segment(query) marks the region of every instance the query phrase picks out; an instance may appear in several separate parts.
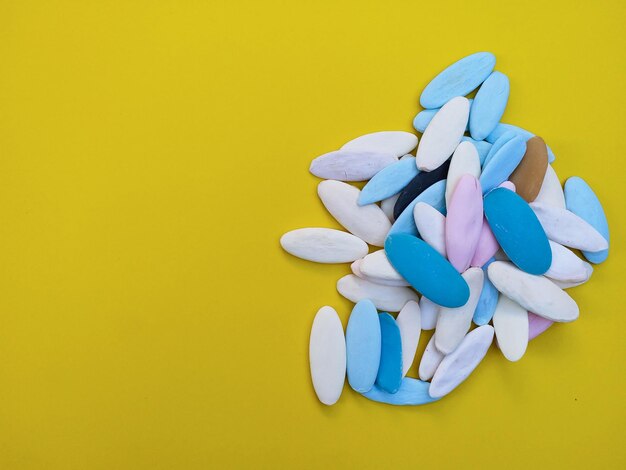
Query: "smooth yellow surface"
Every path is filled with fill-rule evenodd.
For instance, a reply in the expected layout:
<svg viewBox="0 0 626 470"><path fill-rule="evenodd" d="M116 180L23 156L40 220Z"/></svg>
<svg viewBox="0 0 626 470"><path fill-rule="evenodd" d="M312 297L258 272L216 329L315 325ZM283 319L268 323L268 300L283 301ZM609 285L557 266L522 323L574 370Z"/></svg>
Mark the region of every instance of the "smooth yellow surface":
<svg viewBox="0 0 626 470"><path fill-rule="evenodd" d="M0 8L0 469L402 468L608 469L625 467L624 293L625 107L625 3L558 1L354 2L116 1L1 1ZM582 311L577 323L556 326L532 343L520 363L508 363L495 348L467 382L439 403L419 408L396 408L370 402L347 389L332 409L318 404L310 383L307 354L309 329L316 310L324 304L336 306L345 325L351 304L335 293L335 281L350 268L312 264L285 255L277 241L282 232L304 226L337 226L316 198L317 179L308 173L309 160L371 130L410 129L421 89L443 67L468 53L490 49L498 56L497 68L511 77L511 97L504 120L540 133L555 151L558 176L582 175L604 201L613 234L610 260L597 268L590 284L571 291Z"/></svg>

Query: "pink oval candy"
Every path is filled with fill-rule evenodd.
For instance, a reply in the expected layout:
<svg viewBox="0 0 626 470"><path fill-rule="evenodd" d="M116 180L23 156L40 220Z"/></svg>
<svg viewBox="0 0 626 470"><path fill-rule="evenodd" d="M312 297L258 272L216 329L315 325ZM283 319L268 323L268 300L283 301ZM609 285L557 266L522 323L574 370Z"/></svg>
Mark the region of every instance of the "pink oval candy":
<svg viewBox="0 0 626 470"><path fill-rule="evenodd" d="M483 223L483 207L482 190L479 182L473 175L465 174L460 178L452 195L447 214L445 232L446 253L451 264L461 273L468 268L476 250Z"/></svg>
<svg viewBox="0 0 626 470"><path fill-rule="evenodd" d="M494 256L500 247L496 239L485 218L483 216L483 222L481 232L474 256L471 261L470 265L474 267L481 267ZM510 181L505 181L499 186L514 191L516 190L514 183Z"/></svg>
<svg viewBox="0 0 626 470"><path fill-rule="evenodd" d="M548 329L554 322L535 314L536 313L528 312L529 328L529 340L531 340L538 336Z"/></svg>

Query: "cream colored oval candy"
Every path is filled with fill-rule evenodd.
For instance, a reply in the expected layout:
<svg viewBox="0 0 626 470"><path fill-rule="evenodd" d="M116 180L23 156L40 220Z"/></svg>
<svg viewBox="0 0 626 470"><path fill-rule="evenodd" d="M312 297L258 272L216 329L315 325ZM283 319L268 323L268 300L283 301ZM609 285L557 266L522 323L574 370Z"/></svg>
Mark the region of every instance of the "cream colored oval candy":
<svg viewBox="0 0 626 470"><path fill-rule="evenodd" d="M433 335L427 345L420 362L418 373L421 380L424 381L430 380L433 376L437 368L445 356L446 355L442 353L436 348L435 341L435 336Z"/></svg>
<svg viewBox="0 0 626 470"><path fill-rule="evenodd" d="M421 323L422 329L426 331L435 329L439 311L441 307L424 296L422 296L419 301L421 313Z"/></svg>
<svg viewBox="0 0 626 470"><path fill-rule="evenodd" d="M465 305L455 308L440 307L435 333L435 344L438 350L445 354L450 354L456 349L463 339L471 326L471 321L479 299L482 290L484 278L484 274L481 268L474 267L469 269L462 274L463 279L467 282L470 290L470 295L468 300Z"/></svg>
<svg viewBox="0 0 626 470"><path fill-rule="evenodd" d="M531 275L520 270L511 263L502 261L495 261L488 266L488 276L497 290L519 304L527 310L550 320L558 322L570 322L576 320L579 315L579 309L575 301L564 291L547 278L543 276Z"/></svg>
<svg viewBox="0 0 626 470"><path fill-rule="evenodd" d="M419 201L414 208L414 218L416 226L421 238L445 258L446 257L445 238L445 216L436 209L428 204Z"/></svg>
<svg viewBox="0 0 626 470"><path fill-rule="evenodd" d="M526 309L502 294L500 294L493 318L493 324L498 346L507 360L514 362L518 360L524 355L528 342L528 332L529 328L528 313Z"/></svg>
<svg viewBox="0 0 626 470"><path fill-rule="evenodd" d="M344 263L353 261L366 255L368 251L368 246L363 240L351 234L337 230L325 228L301 228L286 233L280 238L280 243L284 250L297 257L307 260L322 263Z"/></svg>
<svg viewBox="0 0 626 470"><path fill-rule="evenodd" d="M475 146L470 141L462 141L457 147L452 156L446 182L445 198L446 202L446 207L449 207L450 199L458 181L465 174L469 174L479 179L481 172L481 168L479 156Z"/></svg>
<svg viewBox="0 0 626 470"><path fill-rule="evenodd" d="M542 185L538 194L534 201L536 203L551 205L560 208L565 209L566 207L563 189L556 173L551 165L549 164L546 171Z"/></svg>
<svg viewBox="0 0 626 470"><path fill-rule="evenodd" d="M318 184L318 194L324 205L334 218L351 233L372 245L383 246L387 233L391 227L390 221L378 205L374 204L359 206L357 202L360 193L359 189L346 183L333 180L326 180Z"/></svg>
<svg viewBox="0 0 626 470"><path fill-rule="evenodd" d="M365 279L369 279L377 283L381 283L385 285L406 286L410 285L393 267L387 258L384 249L381 249L365 256L359 266L359 269Z"/></svg>
<svg viewBox="0 0 626 470"><path fill-rule="evenodd" d="M309 353L310 370L314 389L320 401L327 405L332 405L338 401L342 393L346 371L346 349L345 338L342 325L336 311L331 307L325 306L318 311L313 322L310 336Z"/></svg>
<svg viewBox="0 0 626 470"><path fill-rule="evenodd" d="M415 301L408 301L399 313L396 319L396 323L400 331L402 346L402 358L403 370L402 375L405 376L413 363L421 332L421 314L419 304Z"/></svg>
<svg viewBox="0 0 626 470"><path fill-rule="evenodd" d="M390 312L399 312L409 300L419 301L418 293L407 287L400 287L380 285L358 277L352 274L349 274L339 279L337 283L337 290L342 296L355 303L364 299L368 299L372 301L378 310Z"/></svg>
<svg viewBox="0 0 626 470"><path fill-rule="evenodd" d="M431 171L442 165L452 154L460 142L465 130L469 116L470 108L470 104L467 98L461 97L455 97L446 103L434 116L426 128L418 147L416 155L416 164L421 171Z"/></svg>

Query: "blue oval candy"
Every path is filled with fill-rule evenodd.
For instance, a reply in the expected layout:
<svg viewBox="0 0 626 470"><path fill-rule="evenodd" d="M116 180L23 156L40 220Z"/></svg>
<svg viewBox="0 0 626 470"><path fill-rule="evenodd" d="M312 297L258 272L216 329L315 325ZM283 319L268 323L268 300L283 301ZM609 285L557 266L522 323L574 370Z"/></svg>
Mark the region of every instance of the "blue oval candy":
<svg viewBox="0 0 626 470"><path fill-rule="evenodd" d="M500 136L493 144L483 163L483 167L487 166L494 156L500 149L506 143L517 135L512 131L507 131Z"/></svg>
<svg viewBox="0 0 626 470"><path fill-rule="evenodd" d="M392 196L400 192L412 179L418 175L419 171L416 165L414 156L411 158L404 158L395 163L384 168L375 175L372 178L363 188L360 193L358 200L360 206L377 202Z"/></svg>
<svg viewBox="0 0 626 470"><path fill-rule="evenodd" d="M397 271L417 290L433 302L444 307L456 308L465 304L469 298L469 288L466 282L454 267L433 248L422 240L414 236L400 233L389 235L385 242L385 251L390 262Z"/></svg>
<svg viewBox="0 0 626 470"><path fill-rule="evenodd" d="M442 180L434 184L425 190L418 196L407 206L396 220L387 234L405 233L415 235L419 234L416 227L413 213L415 205L419 202L427 203L445 215L445 194L446 180Z"/></svg>
<svg viewBox="0 0 626 470"><path fill-rule="evenodd" d="M463 58L449 66L437 75L425 88L420 97L420 102L421 106L427 109L431 109L441 107L451 99L457 96L465 96L479 86L491 73L495 67L496 59L492 53L486 52L478 52Z"/></svg>
<svg viewBox="0 0 626 470"><path fill-rule="evenodd" d="M376 384L383 390L389 393L396 393L400 387L402 379L402 349L400 331L394 318L388 313L384 312L379 315L381 338L381 350L380 363L376 380Z"/></svg>
<svg viewBox="0 0 626 470"><path fill-rule="evenodd" d="M495 128L485 139L485 140L493 144L497 140L505 133L511 131L523 137L527 140L535 136L536 135L526 130L514 125L503 123L499 123ZM555 156L553 152L549 146L547 146L548 154L548 160L550 164L555 160Z"/></svg>
<svg viewBox="0 0 626 470"><path fill-rule="evenodd" d="M494 314L498 299L498 291L488 278L487 269L490 264L495 261L495 258L491 258L482 268L484 272L484 280L481 292L473 317L473 321L476 325L481 326L489 323Z"/></svg>
<svg viewBox="0 0 626 470"><path fill-rule="evenodd" d="M469 125L472 137L477 140L483 140L492 132L499 122L505 110L508 100L510 88L508 77L504 74L495 70L485 81L477 92L473 108L470 115Z"/></svg>
<svg viewBox="0 0 626 470"><path fill-rule="evenodd" d="M418 131L423 133L430 122L434 116L441 108L437 108L435 109L427 109L420 112L415 116L413 123L413 127ZM470 114L471 112L471 106L474 100L469 98L470 108ZM470 130L469 129L469 120L466 127L466 131Z"/></svg>
<svg viewBox="0 0 626 470"><path fill-rule="evenodd" d="M604 210L598 198L590 186L581 177L570 177L566 182L564 186L564 194L567 209L580 217L587 222L599 232L608 242L610 238L608 223ZM608 255L608 249L597 252L582 252L586 259L595 264L601 263L607 259Z"/></svg>
<svg viewBox="0 0 626 470"><path fill-rule="evenodd" d="M489 162L485 166L480 176L480 181L483 193L485 194L508 179L511 174L519 164L525 154L526 148L526 142L524 138L520 136L515 136L510 140L503 144L501 148L495 153Z"/></svg>
<svg viewBox="0 0 626 470"><path fill-rule="evenodd" d="M485 216L494 235L503 250L512 262L522 270L528 273L536 275L544 274L550 267L552 260L552 253L547 236L536 215L524 199L514 192L504 188L497 188L487 194L484 199L484 206Z"/></svg>
<svg viewBox="0 0 626 470"><path fill-rule="evenodd" d="M464 136L461 140L470 142L474 145L477 150L479 157L481 167L482 167L492 147L492 144L484 140L480 141L475 140L470 137Z"/></svg>
<svg viewBox="0 0 626 470"><path fill-rule="evenodd" d="M373 386L377 377L381 353L381 329L377 309L369 299L359 301L354 307L349 318L346 333L347 375L350 386L357 392L368 392Z"/></svg>
<svg viewBox="0 0 626 470"><path fill-rule="evenodd" d="M367 398L374 401L394 405L420 405L430 403L439 399L431 397L428 393L430 383L408 377L402 380L400 387L396 393L391 394L375 386L368 392L362 394Z"/></svg>

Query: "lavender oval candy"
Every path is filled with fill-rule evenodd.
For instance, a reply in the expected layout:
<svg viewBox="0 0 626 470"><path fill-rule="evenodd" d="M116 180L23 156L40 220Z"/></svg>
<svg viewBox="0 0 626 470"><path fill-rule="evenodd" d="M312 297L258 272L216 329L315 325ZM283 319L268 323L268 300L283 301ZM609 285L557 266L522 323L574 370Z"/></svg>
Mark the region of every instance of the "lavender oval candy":
<svg viewBox="0 0 626 470"><path fill-rule="evenodd" d="M398 157L407 154L417 146L418 140L417 136L411 133L403 131L381 131L363 135L348 142L341 147L341 150L363 151L385 153L391 153Z"/></svg>
<svg viewBox="0 0 626 470"><path fill-rule="evenodd" d="M486 52L478 52L465 57L450 65L436 76L425 88L420 97L420 102L421 106L427 109L440 107L456 96L463 96L468 94L480 85L491 73L495 67L496 59L492 53Z"/></svg>
<svg viewBox="0 0 626 470"><path fill-rule="evenodd" d="M364 181L370 179L381 170L387 166L394 163L399 159L392 153L369 152L358 150L340 150L327 153L316 158L311 163L310 168L310 172L314 175L321 178L342 181Z"/></svg>
<svg viewBox="0 0 626 470"><path fill-rule="evenodd" d="M582 178L576 177L571 177L565 182L564 191L565 200L567 209L587 222L609 242L610 237L609 232L608 222L602 206L598 198L592 189ZM597 264L606 260L608 256L608 247L607 249L595 252L583 251L583 255L591 262Z"/></svg>
<svg viewBox="0 0 626 470"><path fill-rule="evenodd" d="M470 117L470 131L473 138L477 140L483 140L491 133L498 123L504 113L508 100L510 87L508 77L504 74L495 70L485 81L476 94L475 101Z"/></svg>
<svg viewBox="0 0 626 470"><path fill-rule="evenodd" d="M475 252L481 232L483 220L483 202L480 184L474 176L466 174L459 181L452 196L446 220L445 229L446 253L451 264L461 273L468 268Z"/></svg>

